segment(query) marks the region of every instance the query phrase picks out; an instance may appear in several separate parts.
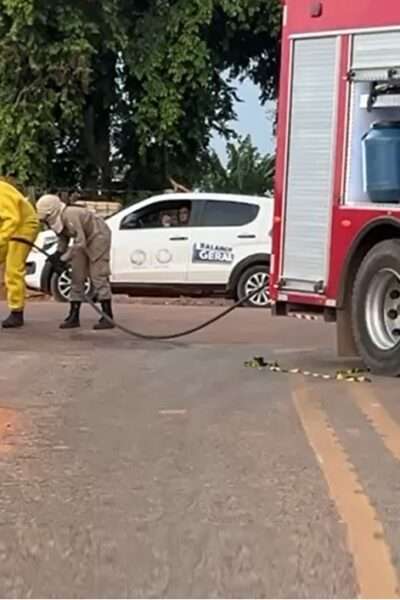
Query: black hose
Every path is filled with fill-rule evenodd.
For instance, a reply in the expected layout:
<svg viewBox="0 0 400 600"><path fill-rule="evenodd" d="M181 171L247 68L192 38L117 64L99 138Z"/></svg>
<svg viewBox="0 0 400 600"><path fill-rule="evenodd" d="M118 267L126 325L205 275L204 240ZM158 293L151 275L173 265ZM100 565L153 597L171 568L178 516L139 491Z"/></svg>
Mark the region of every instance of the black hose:
<svg viewBox="0 0 400 600"><path fill-rule="evenodd" d="M263 286L239 300L234 304L214 317L199 325L189 329L174 334L156 335L145 334L132 330L117 323L102 311L91 298L84 294L84 298L101 317L121 331L127 334L143 340L156 340L161 341L177 339L200 331L220 320L228 315L236 309L244 304L248 300L265 289L265 284Z"/></svg>
<svg viewBox="0 0 400 600"><path fill-rule="evenodd" d="M133 337L144 340L163 341L176 339L187 336L202 330L227 316L236 309L243 305L250 299L265 289L265 284L240 299L234 304L214 317L199 325L183 331L172 334L158 335L145 334L128 328L117 323L100 309L90 296L83 294L85 300L95 311L99 316L122 332ZM13 237L12 241L23 243L43 254L48 260L52 261L52 256L46 251L30 241L23 238Z"/></svg>

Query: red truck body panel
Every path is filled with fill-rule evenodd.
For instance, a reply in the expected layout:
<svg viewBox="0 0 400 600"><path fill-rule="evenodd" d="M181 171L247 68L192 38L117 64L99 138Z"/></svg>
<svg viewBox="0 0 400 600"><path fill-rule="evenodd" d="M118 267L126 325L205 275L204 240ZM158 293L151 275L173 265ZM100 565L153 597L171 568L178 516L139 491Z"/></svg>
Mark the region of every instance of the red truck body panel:
<svg viewBox="0 0 400 600"><path fill-rule="evenodd" d="M400 218L400 204L390 207L377 205L363 206L348 206L343 203L343 191L346 174L346 147L349 124L350 86L347 75L350 68L352 37L355 33L400 29L400 0L320 0L283 0L284 10L282 41L282 61L278 108L277 153L273 239L273 258L271 268L271 300L307 305L336 306L347 259L353 245L363 230L370 223L383 217ZM283 256L285 240L285 208L288 180L289 142L291 114L291 93L293 82L293 39L324 36L337 34L339 52L336 94L336 116L333 157L334 165L334 178L330 203L330 235L328 255L328 273L323 292L315 293L284 289L281 284L283 269ZM312 8L318 13L319 4L321 9L320 17L312 17Z"/></svg>
<svg viewBox="0 0 400 600"><path fill-rule="evenodd" d="M322 12L321 16L317 18L311 18L311 7L319 2L312 0L287 0L283 3L288 7L287 28L290 34L318 32L333 30L341 30L383 27L400 24L400 3L396 0L321 0Z"/></svg>

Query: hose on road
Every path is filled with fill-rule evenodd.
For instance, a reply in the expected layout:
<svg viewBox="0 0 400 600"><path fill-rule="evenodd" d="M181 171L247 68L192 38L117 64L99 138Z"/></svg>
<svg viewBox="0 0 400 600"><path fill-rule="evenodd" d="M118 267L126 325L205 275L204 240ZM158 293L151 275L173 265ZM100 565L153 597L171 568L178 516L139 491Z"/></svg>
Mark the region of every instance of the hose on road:
<svg viewBox="0 0 400 600"><path fill-rule="evenodd" d="M152 341L164 341L173 340L188 336L204 329L224 318L238 308L242 306L253 297L261 292L265 289L265 284L240 299L231 306L214 317L198 325L183 331L167 334L156 335L141 333L118 323L103 312L95 302L89 295L84 294L84 299L100 317L111 324L117 329L125 334L138 339ZM20 237L13 237L12 241L18 242L27 245L46 256L47 259L53 262L52 255L32 242Z"/></svg>
<svg viewBox="0 0 400 600"><path fill-rule="evenodd" d="M255 295L264 290L265 284L251 293L240 299L234 304L214 317L199 325L183 331L170 334L156 335L146 334L131 329L116 322L103 312L89 295L84 294L84 299L93 309L97 314L125 334L138 339L150 341L163 341L172 340L184 337L202 330L222 319L244 304ZM258 369L266 369L272 373L277 373L296 375L329 381L339 381L351 383L372 383L368 375L369 370L361 369L338 370L335 375L327 373L308 371L298 368L287 369L283 368L276 362L271 363L266 361L261 357L255 357L253 360L244 362L245 367L250 367ZM43 249L31 242L22 238L14 237L13 241L23 243L43 254L49 260L54 262L52 256ZM297 318L310 318L301 316L293 315ZM312 321L319 317L311 317Z"/></svg>

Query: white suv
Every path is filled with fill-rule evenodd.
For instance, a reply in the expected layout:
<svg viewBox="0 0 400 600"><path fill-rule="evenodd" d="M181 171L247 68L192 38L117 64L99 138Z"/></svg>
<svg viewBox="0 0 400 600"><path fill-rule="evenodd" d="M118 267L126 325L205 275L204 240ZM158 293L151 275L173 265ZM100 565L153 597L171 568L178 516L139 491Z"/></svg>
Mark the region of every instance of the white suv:
<svg viewBox="0 0 400 600"><path fill-rule="evenodd" d="M155 293L169 295L181 294L192 295L199 293L210 294L219 293L236 299L244 296L265 283L266 289L248 302L248 306L265 307L269 303L267 285L268 281L271 244L270 232L272 228L273 208L273 198L218 194L187 193L155 196L135 204L110 217L107 222L112 232L112 286L115 293L134 295ZM27 270L27 286L52 293L57 300L67 301L70 290L70 281L68 273L58 276L36 250L29 255ZM41 234L38 243L51 252L55 251L54 234L48 231Z"/></svg>

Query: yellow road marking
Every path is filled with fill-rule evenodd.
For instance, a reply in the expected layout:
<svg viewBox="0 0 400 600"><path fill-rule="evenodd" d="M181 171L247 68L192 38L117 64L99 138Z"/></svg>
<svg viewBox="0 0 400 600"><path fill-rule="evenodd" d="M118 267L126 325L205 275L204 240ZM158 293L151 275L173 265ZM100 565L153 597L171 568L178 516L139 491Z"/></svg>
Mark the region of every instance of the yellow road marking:
<svg viewBox="0 0 400 600"><path fill-rule="evenodd" d="M365 388L361 389L353 390L355 392L354 399L359 408L371 424L377 433L382 439L385 446L394 457L400 461L400 426L391 416L382 405L377 398L372 388Z"/></svg>
<svg viewBox="0 0 400 600"><path fill-rule="evenodd" d="M304 387L292 393L296 409L309 442L317 458L340 517L346 525L349 548L353 558L361 598L397 598L399 585L397 574L392 562L389 548L385 541L383 528L372 506L355 473L355 468L350 462L328 421L326 416L319 403Z"/></svg>

